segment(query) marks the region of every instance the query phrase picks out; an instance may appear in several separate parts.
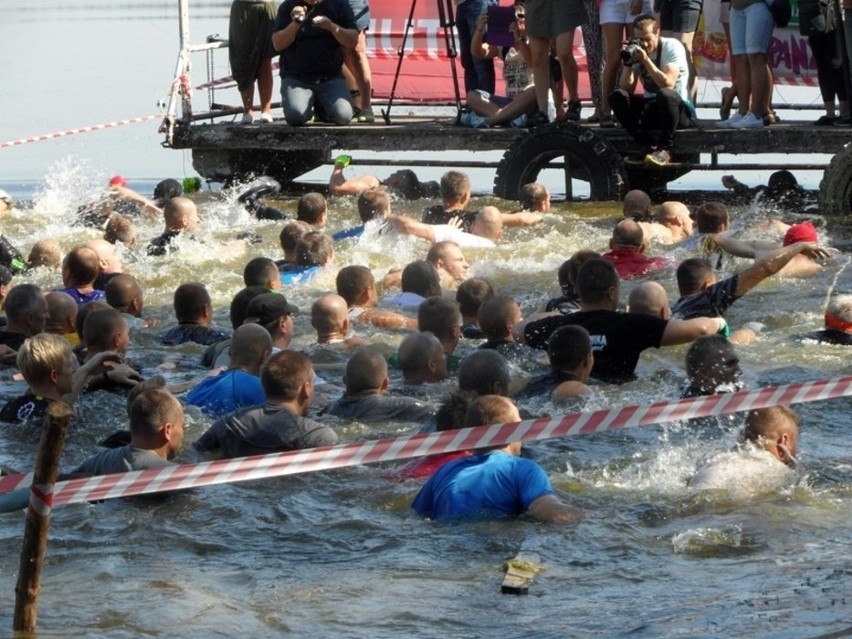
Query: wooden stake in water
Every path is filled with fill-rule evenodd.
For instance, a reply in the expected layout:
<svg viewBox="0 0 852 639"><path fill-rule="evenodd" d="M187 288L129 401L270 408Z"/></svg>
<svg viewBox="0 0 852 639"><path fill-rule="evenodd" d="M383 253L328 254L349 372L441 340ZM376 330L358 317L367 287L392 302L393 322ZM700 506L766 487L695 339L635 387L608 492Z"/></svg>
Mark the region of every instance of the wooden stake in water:
<svg viewBox="0 0 852 639"><path fill-rule="evenodd" d="M40 588L40 580L47 544L53 486L57 480L59 460L73 410L71 406L61 402L53 402L48 409L39 446L26 521L16 592L16 600L13 622L13 631L33 632L35 629Z"/></svg>

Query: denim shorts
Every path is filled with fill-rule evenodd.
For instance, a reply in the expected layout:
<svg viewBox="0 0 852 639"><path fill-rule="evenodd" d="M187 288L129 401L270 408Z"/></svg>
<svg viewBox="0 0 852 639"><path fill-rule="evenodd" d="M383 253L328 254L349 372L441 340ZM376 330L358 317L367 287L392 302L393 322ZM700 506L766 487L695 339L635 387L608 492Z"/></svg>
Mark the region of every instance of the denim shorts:
<svg viewBox="0 0 852 639"><path fill-rule="evenodd" d="M368 0L348 0L354 14L358 31L368 31L370 24L370 12Z"/></svg>
<svg viewBox="0 0 852 639"><path fill-rule="evenodd" d="M689 33L695 31L701 14L703 4L703 0L663 0L659 3L660 17L660 27L662 31L681 33Z"/></svg>
<svg viewBox="0 0 852 639"><path fill-rule="evenodd" d="M631 25L637 16L630 13L630 2L621 0L602 0L599 10L600 14L600 24L620 24ZM643 0L643 5L640 13L648 14L652 13L651 0Z"/></svg>
<svg viewBox="0 0 852 639"><path fill-rule="evenodd" d="M766 54L769 48L774 28L774 22L767 4L760 0L741 10L731 8L730 15L731 55Z"/></svg>

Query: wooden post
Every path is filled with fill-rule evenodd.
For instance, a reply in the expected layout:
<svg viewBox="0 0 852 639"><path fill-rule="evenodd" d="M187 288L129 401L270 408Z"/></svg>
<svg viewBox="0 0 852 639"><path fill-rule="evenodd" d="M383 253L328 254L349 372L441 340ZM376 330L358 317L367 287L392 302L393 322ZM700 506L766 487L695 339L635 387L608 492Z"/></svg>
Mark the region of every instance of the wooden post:
<svg viewBox="0 0 852 639"><path fill-rule="evenodd" d="M26 521L16 592L16 601L13 620L13 631L31 632L35 631L41 575L47 544L53 487L58 475L59 460L73 411L71 406L57 401L50 404L44 421L41 440L39 446Z"/></svg>

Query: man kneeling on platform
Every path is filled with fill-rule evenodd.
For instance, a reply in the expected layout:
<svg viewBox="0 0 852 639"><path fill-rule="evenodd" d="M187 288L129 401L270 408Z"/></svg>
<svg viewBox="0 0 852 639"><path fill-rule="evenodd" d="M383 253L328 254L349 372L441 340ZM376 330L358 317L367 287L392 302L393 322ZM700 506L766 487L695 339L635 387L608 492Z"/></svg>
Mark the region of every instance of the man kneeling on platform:
<svg viewBox="0 0 852 639"><path fill-rule="evenodd" d="M659 36L659 27L652 15L642 14L633 21L633 38L621 52L624 67L622 71L619 88L609 96L614 116L643 148L644 163L663 167L670 162L675 130L695 126L695 110L689 91L691 74L686 49L678 39ZM637 80L641 80L645 95L635 95Z"/></svg>
<svg viewBox="0 0 852 639"><path fill-rule="evenodd" d="M314 399L314 372L310 360L300 353L285 350L277 353L268 359L261 372L261 381L266 398L266 404L242 409L217 421L194 443L194 447L201 452L220 450L224 458L230 458L331 445L337 444L337 434L329 427L305 417Z"/></svg>

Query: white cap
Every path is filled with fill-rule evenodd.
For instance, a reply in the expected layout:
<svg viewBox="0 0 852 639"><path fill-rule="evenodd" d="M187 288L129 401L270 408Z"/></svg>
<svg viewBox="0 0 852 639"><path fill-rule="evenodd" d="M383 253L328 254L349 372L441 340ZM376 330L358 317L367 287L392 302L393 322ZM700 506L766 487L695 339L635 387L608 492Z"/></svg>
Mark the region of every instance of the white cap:
<svg viewBox="0 0 852 639"><path fill-rule="evenodd" d="M7 203L11 204L12 200L11 196L4 190L0 189L0 200L6 201Z"/></svg>

